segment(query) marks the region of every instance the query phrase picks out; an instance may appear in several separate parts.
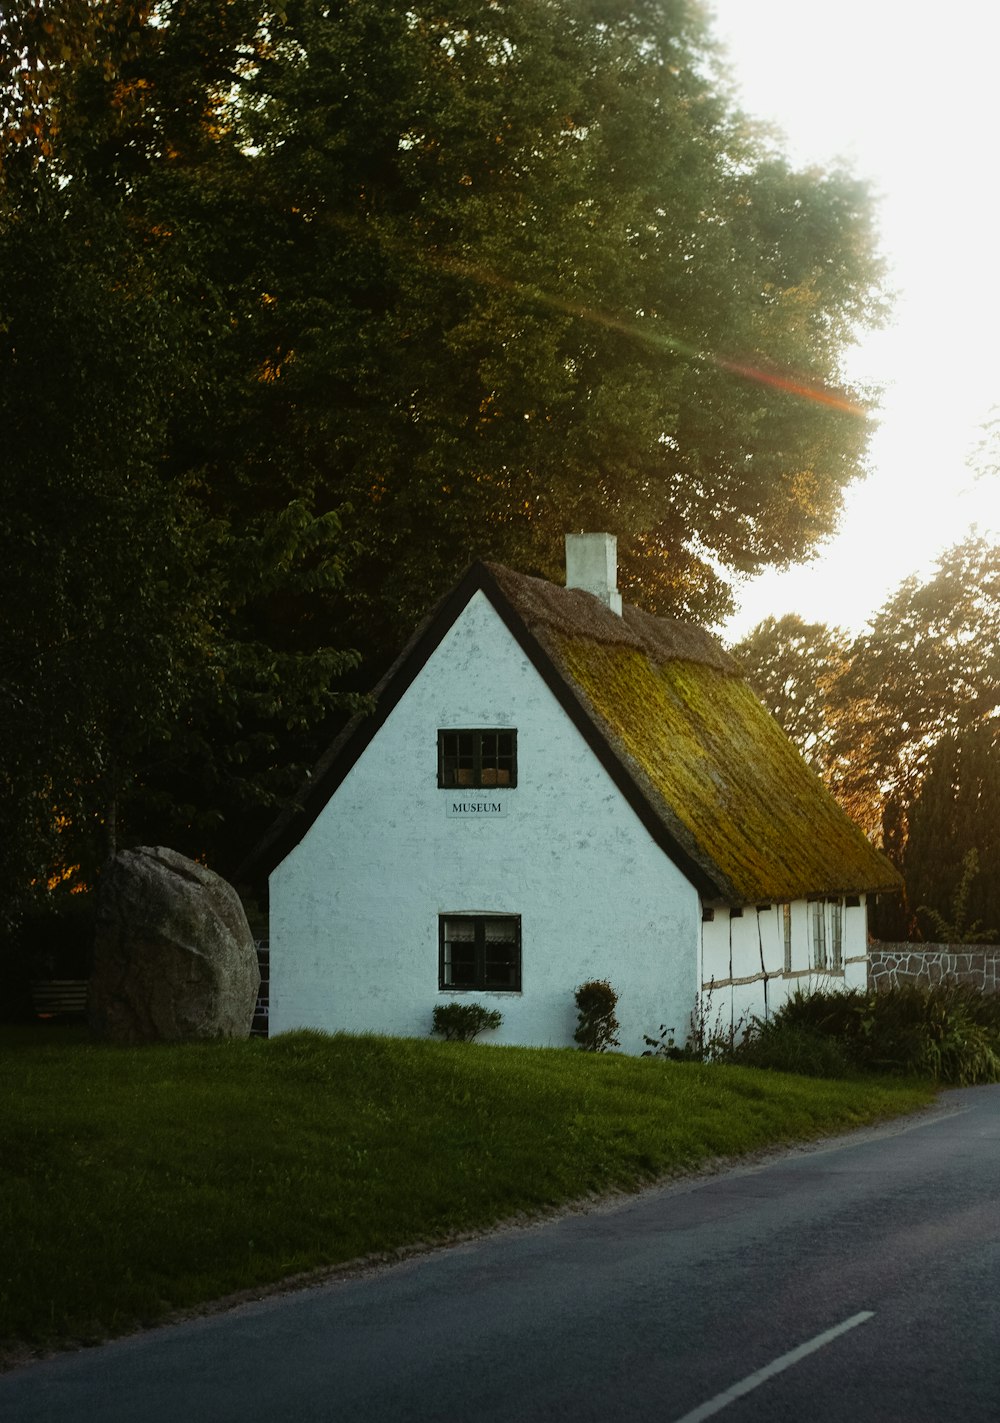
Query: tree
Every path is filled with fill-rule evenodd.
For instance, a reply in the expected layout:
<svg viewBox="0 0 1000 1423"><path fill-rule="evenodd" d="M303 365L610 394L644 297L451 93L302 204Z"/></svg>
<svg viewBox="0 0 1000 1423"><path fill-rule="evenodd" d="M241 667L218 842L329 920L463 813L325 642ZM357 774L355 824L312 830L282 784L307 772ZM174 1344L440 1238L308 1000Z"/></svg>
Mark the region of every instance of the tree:
<svg viewBox="0 0 1000 1423"><path fill-rule="evenodd" d="M386 6L373 0L333 7L302 0L287 6L279 41L249 77L241 115L275 219L270 318L284 333L280 371L290 429L324 499L353 504L359 552L353 571L369 632L392 641L472 557L485 554L557 576L566 528L609 527L618 532L623 586L650 606L714 617L728 605L725 569L747 571L797 558L833 525L844 486L860 470L867 434L855 393L839 391L839 356L848 340L879 311L867 192L844 174L796 173L729 104L699 6L687 3Z"/></svg>
<svg viewBox="0 0 1000 1423"><path fill-rule="evenodd" d="M18 744L16 804L51 850L113 827L216 853L212 819L249 831L247 801L284 790L350 670L345 645L383 658L474 556L493 557L556 576L565 529L589 525L619 532L623 587L652 607L715 617L728 605L727 576L798 557L832 526L844 486L861 470L867 429L856 392L839 388L841 351L881 310L867 192L844 173L798 173L733 107L699 6L690 0L470 4L215 0L43 0L0 14L0 261L24 283L4 282L4 350L17 443L6 471L7 548L36 537L48 561L46 577L7 575L17 613L3 631L8 728ZM42 843L27 858L44 881Z"/></svg>
<svg viewBox="0 0 1000 1423"><path fill-rule="evenodd" d="M974 850L982 873L968 885L968 915L989 924L1000 924L1000 838L993 832L1000 812L997 730L1000 720L1000 549L986 540L972 537L942 554L930 579L907 578L852 644L837 630L791 617L763 622L734 648L763 700L818 770L846 810L879 843L904 874L908 890L904 904L879 908L878 929L893 938L921 930L913 914L922 905L941 917L950 914L967 856Z"/></svg>
<svg viewBox="0 0 1000 1423"><path fill-rule="evenodd" d="M267 511L247 500L239 506L213 481L206 440L187 440L187 432L210 428L214 397L237 380L229 311L214 297L209 270L192 243L161 242L153 224L142 222L126 186L106 188L107 172L88 169L84 150L103 134L97 122L68 145L66 120L72 95L53 82L27 134L5 128L7 165L0 195L0 415L6 435L0 478L0 728L6 752L0 778L0 840L5 892L0 913L8 926L56 880L88 883L121 834L139 839L147 828L192 854L221 849L212 832L223 818L231 840L234 820L294 784L295 731L325 716L336 702L331 683L351 662L326 639L322 647L271 638L273 600L314 602L339 580L337 511L316 518L303 498L273 497ZM119 71L95 60L98 75L119 82Z"/></svg>
<svg viewBox="0 0 1000 1423"><path fill-rule="evenodd" d="M907 899L923 932L951 942L995 940L1000 923L1000 723L992 720L944 735L928 754L926 774L907 815L907 836L902 865L907 885Z"/></svg>
<svg viewBox="0 0 1000 1423"><path fill-rule="evenodd" d="M1000 709L1000 549L986 540L973 536L942 554L932 577L922 584L915 576L905 580L852 646L848 666L831 688L831 710L839 729L832 752L838 763L831 770L831 783L847 809L870 830L881 829L886 846L901 855L906 836L906 808L912 804L927 772L930 752L948 734L959 735L992 719Z"/></svg>
<svg viewBox="0 0 1000 1423"><path fill-rule="evenodd" d="M808 623L793 613L778 619L769 616L730 650L744 668L755 691L806 759L822 773L834 732L830 695L833 685L846 668L850 643L846 632L820 623Z"/></svg>

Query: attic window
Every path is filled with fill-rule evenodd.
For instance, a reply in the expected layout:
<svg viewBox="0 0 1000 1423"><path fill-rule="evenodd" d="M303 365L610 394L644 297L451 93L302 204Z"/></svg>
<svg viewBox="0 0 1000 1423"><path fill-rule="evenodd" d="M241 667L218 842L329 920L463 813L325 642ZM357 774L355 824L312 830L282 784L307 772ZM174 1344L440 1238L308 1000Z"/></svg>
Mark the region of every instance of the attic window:
<svg viewBox="0 0 1000 1423"><path fill-rule="evenodd" d="M517 783L516 750L517 729L478 729L458 730L447 729L438 731L438 785L442 788L469 787L514 787Z"/></svg>
<svg viewBox="0 0 1000 1423"><path fill-rule="evenodd" d="M521 986L520 916L478 915L446 915L439 918L440 957L439 962L439 986L443 989L457 989L519 991Z"/></svg>

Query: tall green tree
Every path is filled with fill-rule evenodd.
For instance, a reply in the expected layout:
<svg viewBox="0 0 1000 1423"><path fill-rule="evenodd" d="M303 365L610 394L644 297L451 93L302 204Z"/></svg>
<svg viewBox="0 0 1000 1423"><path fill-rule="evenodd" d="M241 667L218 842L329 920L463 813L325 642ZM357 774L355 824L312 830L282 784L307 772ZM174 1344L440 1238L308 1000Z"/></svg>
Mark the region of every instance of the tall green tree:
<svg viewBox="0 0 1000 1423"><path fill-rule="evenodd" d="M732 105L701 7L692 0L476 0L471 4L230 0L42 0L0 14L0 264L4 373L15 442L3 473L10 615L3 631L7 730L17 744L15 816L72 861L84 835L153 836L214 853L245 825L248 801L281 791L348 673L345 645L383 658L472 558L485 555L558 577L566 528L607 527L619 534L624 587L648 606L712 618L727 608L729 575L796 559L829 529L865 451L864 394L840 386L844 347L881 312L868 192L843 172L798 172ZM13 569L12 549L42 547L46 574ZM18 871L20 884L46 861L37 849Z"/></svg>
<svg viewBox="0 0 1000 1423"><path fill-rule="evenodd" d="M86 5L63 7L62 55L83 35L73 70L63 61L30 91L32 123L5 126L0 204L0 413L6 437L0 471L0 725L5 753L0 775L0 856L4 893L0 914L8 925L60 878L87 884L120 837L165 839L183 849L233 863L248 809L288 792L302 771L293 767L297 731L325 717L338 699L331 686L350 661L329 629L322 642L275 637L275 605L311 605L339 582L341 536L336 510L317 515L303 496L275 489L266 503L237 500L215 480L208 432L220 400L258 377L232 338L232 316L216 286L199 229L184 230L184 212L175 203L176 238L137 203L142 153L132 153L127 181L123 156L108 135L130 100L108 103L104 89L145 89L126 72L139 52L132 32L108 55L109 34L91 35ZM207 101L188 122L194 140L213 108ZM3 113L14 113L9 86Z"/></svg>
<svg viewBox="0 0 1000 1423"><path fill-rule="evenodd" d="M881 818L887 845L903 846L906 812L927 772L929 752L944 736L960 733L990 721L1000 710L1000 547L975 535L942 553L932 577L921 583L915 576L904 581L852 647L848 667L832 688L833 715L840 730L833 751L839 762L831 774L834 788L857 818L874 829Z"/></svg>
<svg viewBox="0 0 1000 1423"><path fill-rule="evenodd" d="M1000 821L997 732L1000 721L1000 548L974 535L942 554L930 579L907 578L852 643L837 630L791 617L763 622L735 648L763 700L823 776L844 807L885 850L903 872L908 892L901 906L880 907L877 928L890 938L926 931L929 920L914 917L922 904L947 918L969 852L975 851L980 869L969 890L968 917L1000 926L1000 906L993 889L1000 881L1000 840L993 829Z"/></svg>
<svg viewBox="0 0 1000 1423"><path fill-rule="evenodd" d="M841 629L807 621L791 613L778 619L769 616L730 649L743 666L754 690L804 756L821 772L826 768L830 747L836 733L830 691L847 666L851 638Z"/></svg>
<svg viewBox="0 0 1000 1423"><path fill-rule="evenodd" d="M926 772L914 801L908 808L906 843L902 861L908 901L925 938L939 937L943 926L951 925L949 938L997 939L1000 934L1000 722L994 718L944 735L928 754Z"/></svg>

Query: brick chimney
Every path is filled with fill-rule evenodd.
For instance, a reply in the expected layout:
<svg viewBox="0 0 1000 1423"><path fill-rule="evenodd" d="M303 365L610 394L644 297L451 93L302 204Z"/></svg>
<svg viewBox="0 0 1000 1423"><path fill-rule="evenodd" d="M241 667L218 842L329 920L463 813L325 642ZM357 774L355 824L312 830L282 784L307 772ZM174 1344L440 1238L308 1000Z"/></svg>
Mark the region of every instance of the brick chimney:
<svg viewBox="0 0 1000 1423"><path fill-rule="evenodd" d="M609 609L621 617L622 599L617 587L617 537L607 533L581 533L565 535L566 563L566 587L582 589L594 595Z"/></svg>

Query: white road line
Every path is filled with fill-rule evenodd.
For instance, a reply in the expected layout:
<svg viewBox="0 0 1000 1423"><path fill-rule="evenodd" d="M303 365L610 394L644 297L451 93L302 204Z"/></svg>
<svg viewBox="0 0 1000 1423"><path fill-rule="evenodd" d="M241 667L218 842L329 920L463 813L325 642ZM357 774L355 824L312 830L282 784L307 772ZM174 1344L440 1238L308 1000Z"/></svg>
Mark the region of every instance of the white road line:
<svg viewBox="0 0 1000 1423"><path fill-rule="evenodd" d="M698 1423L713 1416L735 1400L749 1393L768 1380L786 1370L847 1332L871 1319L874 1312L864 1310L785 1354L677 1420L676 1423Z"/></svg>

